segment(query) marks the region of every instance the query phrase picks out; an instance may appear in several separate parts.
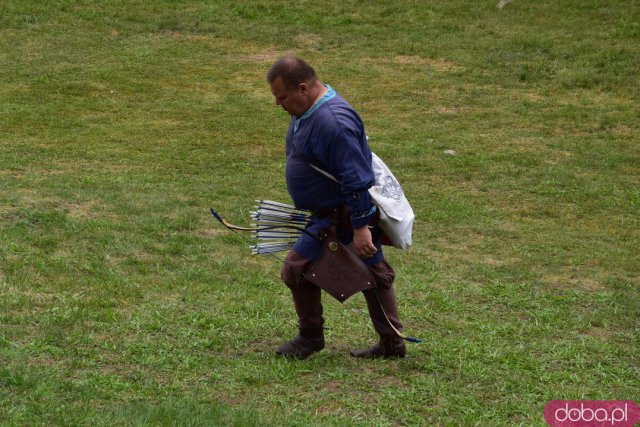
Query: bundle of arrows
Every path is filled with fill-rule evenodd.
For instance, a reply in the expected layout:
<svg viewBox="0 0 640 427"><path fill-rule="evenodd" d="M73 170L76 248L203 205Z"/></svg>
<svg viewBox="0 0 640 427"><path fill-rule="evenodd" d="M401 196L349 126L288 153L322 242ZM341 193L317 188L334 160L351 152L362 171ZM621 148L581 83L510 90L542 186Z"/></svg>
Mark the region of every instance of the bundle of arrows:
<svg viewBox="0 0 640 427"><path fill-rule="evenodd" d="M287 204L266 200L256 200L257 203L256 210L251 212L251 218L254 222L255 230L251 232L259 242L251 246L252 254L267 254L276 252L289 250L293 245L309 220L310 213Z"/></svg>

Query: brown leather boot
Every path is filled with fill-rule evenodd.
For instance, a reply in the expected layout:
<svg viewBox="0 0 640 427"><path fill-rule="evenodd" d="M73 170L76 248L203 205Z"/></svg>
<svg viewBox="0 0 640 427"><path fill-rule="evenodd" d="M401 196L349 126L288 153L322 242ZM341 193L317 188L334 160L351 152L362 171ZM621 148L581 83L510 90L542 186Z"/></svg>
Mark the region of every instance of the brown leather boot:
<svg viewBox="0 0 640 427"><path fill-rule="evenodd" d="M384 337L378 342L379 343L368 349L360 350L355 350L350 352L353 357L362 358L391 358L395 357L400 358L404 358L406 354L406 347L402 338L396 337Z"/></svg>
<svg viewBox="0 0 640 427"><path fill-rule="evenodd" d="M288 358L302 360L306 359L314 353L321 351L325 347L325 343L322 328L307 329L301 328L298 335L289 341L279 346L276 350L276 354Z"/></svg>

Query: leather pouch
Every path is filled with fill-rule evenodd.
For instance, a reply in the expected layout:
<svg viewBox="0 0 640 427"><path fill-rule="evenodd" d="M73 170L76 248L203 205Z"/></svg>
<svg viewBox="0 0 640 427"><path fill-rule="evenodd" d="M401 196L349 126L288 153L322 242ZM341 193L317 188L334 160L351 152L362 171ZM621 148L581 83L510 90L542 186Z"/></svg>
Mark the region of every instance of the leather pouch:
<svg viewBox="0 0 640 427"><path fill-rule="evenodd" d="M372 272L360 257L356 254L352 243L348 245L343 244L336 236L335 229L331 228L321 232L323 246L320 255L309 270L303 274L305 278L328 293L342 303L357 292L368 289L375 288L375 280Z"/></svg>

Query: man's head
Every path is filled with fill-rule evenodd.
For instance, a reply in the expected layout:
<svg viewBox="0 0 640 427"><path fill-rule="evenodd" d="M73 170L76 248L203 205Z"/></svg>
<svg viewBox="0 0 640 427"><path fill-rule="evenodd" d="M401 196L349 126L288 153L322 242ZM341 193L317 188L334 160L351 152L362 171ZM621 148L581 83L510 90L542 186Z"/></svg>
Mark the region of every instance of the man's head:
<svg viewBox="0 0 640 427"><path fill-rule="evenodd" d="M289 114L296 116L300 116L313 105L317 97L320 83L314 70L308 63L298 57L290 56L286 56L274 63L269 70L267 76L267 80L269 83L277 105L281 105Z"/></svg>

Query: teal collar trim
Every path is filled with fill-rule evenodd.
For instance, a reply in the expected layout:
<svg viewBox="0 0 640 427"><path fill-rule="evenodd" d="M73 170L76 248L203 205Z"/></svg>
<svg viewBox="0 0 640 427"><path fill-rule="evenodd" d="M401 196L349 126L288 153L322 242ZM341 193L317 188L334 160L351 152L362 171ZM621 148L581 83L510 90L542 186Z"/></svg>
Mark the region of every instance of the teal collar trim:
<svg viewBox="0 0 640 427"><path fill-rule="evenodd" d="M328 101L336 96L335 90L329 85L324 85L327 89L327 93L326 93L309 109L301 116L295 119L294 128L294 133L297 132L300 122L305 119L309 117L322 105Z"/></svg>

